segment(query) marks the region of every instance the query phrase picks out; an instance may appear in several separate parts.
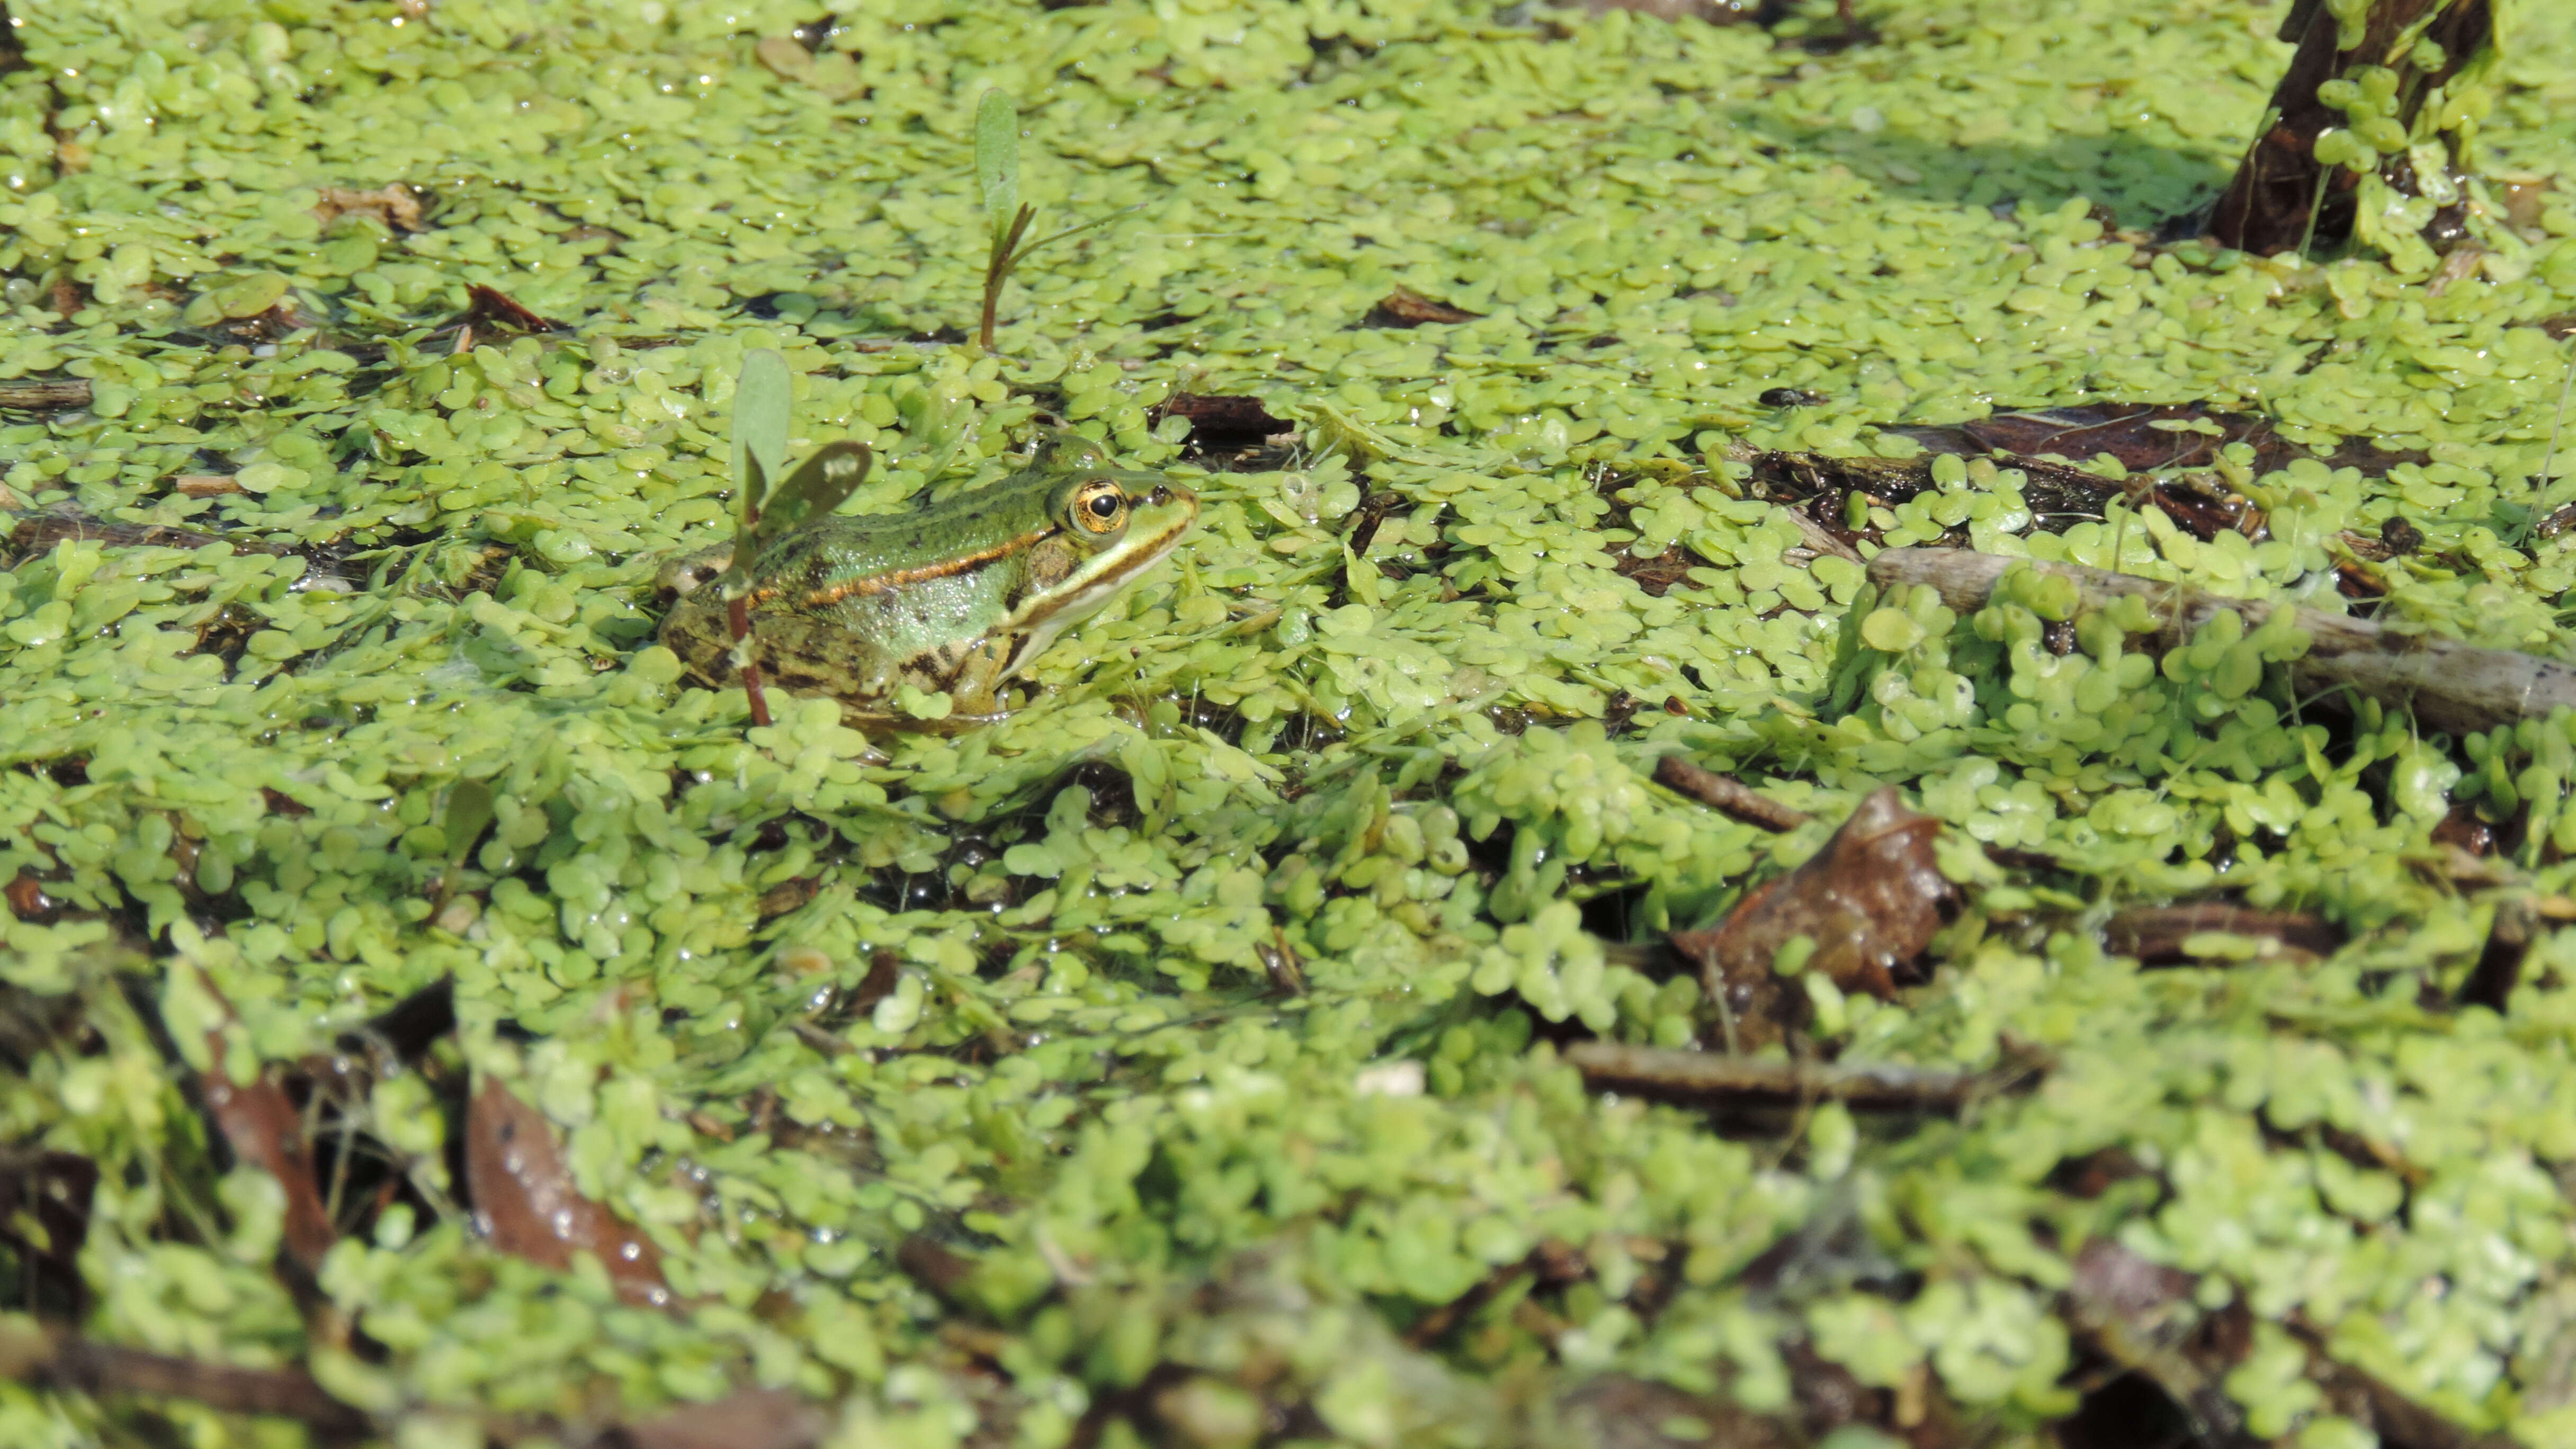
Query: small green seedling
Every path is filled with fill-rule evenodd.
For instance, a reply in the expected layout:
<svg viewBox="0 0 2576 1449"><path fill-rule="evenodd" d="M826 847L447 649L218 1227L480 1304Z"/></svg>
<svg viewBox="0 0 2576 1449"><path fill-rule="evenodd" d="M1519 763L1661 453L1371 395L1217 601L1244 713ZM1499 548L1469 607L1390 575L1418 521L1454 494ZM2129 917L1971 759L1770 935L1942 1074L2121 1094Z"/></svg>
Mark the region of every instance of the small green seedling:
<svg viewBox="0 0 2576 1449"><path fill-rule="evenodd" d="M733 642L732 660L741 676L754 725L766 727L772 723L752 642L750 615L753 565L765 550L794 528L831 512L863 483L873 461L867 445L846 439L820 449L773 489L769 481L782 473L792 420L792 376L780 351L765 348L747 351L736 385L731 469L740 499L737 533L730 564L718 581Z"/></svg>
<svg viewBox="0 0 2576 1449"><path fill-rule="evenodd" d="M975 127L975 168L991 230L978 336L979 348L988 353L994 350L998 303L1001 291L1019 262L1041 247L1103 224L1110 218L1099 218L1035 240L1023 240L1036 213L1034 206L1019 201L1019 119L1015 105L999 90L987 90L979 102Z"/></svg>
<svg viewBox="0 0 2576 1449"><path fill-rule="evenodd" d="M443 831L448 853L431 914L443 910L457 889L463 869L474 848L495 817L494 795L488 780L468 778L460 780L451 788L443 821Z"/></svg>

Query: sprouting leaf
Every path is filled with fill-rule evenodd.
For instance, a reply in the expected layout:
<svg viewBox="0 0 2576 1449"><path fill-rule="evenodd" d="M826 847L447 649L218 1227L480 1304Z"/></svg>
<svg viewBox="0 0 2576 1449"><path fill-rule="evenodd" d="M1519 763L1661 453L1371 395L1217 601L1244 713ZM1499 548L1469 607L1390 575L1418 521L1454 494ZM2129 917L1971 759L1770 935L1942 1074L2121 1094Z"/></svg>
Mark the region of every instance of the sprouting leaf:
<svg viewBox="0 0 2576 1449"><path fill-rule="evenodd" d="M477 779L461 779L451 788L442 828L452 862L462 863L494 817L494 796L488 781Z"/></svg>
<svg viewBox="0 0 2576 1449"><path fill-rule="evenodd" d="M779 538L804 523L829 514L861 486L870 471L873 454L866 444L844 439L828 445L811 456L773 490L750 539L750 557L755 558Z"/></svg>
<svg viewBox="0 0 2576 1449"><path fill-rule="evenodd" d="M757 509L764 504L767 481L777 477L783 469L792 417L792 377L782 353L775 349L761 348L745 352L734 399L732 473L746 509Z"/></svg>
<svg viewBox="0 0 2576 1449"><path fill-rule="evenodd" d="M987 90L979 101L975 129L975 161L978 182L997 249L1007 254L1009 247L1002 241L1019 210L1019 120L1015 104L999 89Z"/></svg>

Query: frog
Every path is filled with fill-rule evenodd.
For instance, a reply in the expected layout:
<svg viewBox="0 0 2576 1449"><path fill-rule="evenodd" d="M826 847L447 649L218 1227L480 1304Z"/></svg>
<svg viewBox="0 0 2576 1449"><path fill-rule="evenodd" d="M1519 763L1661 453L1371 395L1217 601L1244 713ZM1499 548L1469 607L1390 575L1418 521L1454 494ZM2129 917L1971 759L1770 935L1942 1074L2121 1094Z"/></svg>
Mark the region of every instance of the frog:
<svg viewBox="0 0 2576 1449"><path fill-rule="evenodd" d="M869 732L898 727L948 732L1005 718L1000 690L1067 630L1090 616L1176 549L1199 512L1196 494L1160 473L1113 468L1097 445L1079 439L1051 442L1022 472L897 515L826 516L794 528L768 545L751 568L750 620L764 687L839 701L845 725ZM739 686L726 605L713 581L731 566L730 542L674 558L660 570L659 584L678 596L658 635L694 681L717 689ZM903 686L950 701L946 715L897 705Z"/></svg>

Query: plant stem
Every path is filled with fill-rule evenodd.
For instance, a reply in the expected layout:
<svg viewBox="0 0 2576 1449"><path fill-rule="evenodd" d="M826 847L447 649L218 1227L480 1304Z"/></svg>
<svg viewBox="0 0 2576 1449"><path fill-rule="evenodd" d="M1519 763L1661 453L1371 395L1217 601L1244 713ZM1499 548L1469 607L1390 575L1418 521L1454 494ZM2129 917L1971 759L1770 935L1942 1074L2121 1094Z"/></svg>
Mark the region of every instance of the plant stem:
<svg viewBox="0 0 2576 1449"><path fill-rule="evenodd" d="M728 618L733 640L741 654L740 672L753 722L756 727L769 727L773 721L767 707L758 665L748 646L750 626L747 596L727 600Z"/></svg>
<svg viewBox="0 0 2576 1449"><path fill-rule="evenodd" d="M1034 207L1024 202L1018 209L1010 226L995 238L988 259L978 338L979 348L989 354L994 350L999 296L1012 271L1026 253L1020 244L1034 216Z"/></svg>

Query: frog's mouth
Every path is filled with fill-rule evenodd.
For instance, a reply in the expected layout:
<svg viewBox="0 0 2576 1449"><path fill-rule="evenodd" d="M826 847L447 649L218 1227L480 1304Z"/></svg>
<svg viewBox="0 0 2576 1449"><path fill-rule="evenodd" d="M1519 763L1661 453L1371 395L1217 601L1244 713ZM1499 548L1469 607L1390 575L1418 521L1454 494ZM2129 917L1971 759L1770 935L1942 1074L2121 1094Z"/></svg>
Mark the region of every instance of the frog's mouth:
<svg viewBox="0 0 2576 1449"><path fill-rule="evenodd" d="M1193 524L1199 507L1194 492L1176 485L1160 482L1133 507L1127 529L1118 544L1085 560L1049 594L1047 611L1024 624L1023 643L995 683L1007 678L1046 649L1061 633L1091 616L1136 577L1170 554Z"/></svg>

